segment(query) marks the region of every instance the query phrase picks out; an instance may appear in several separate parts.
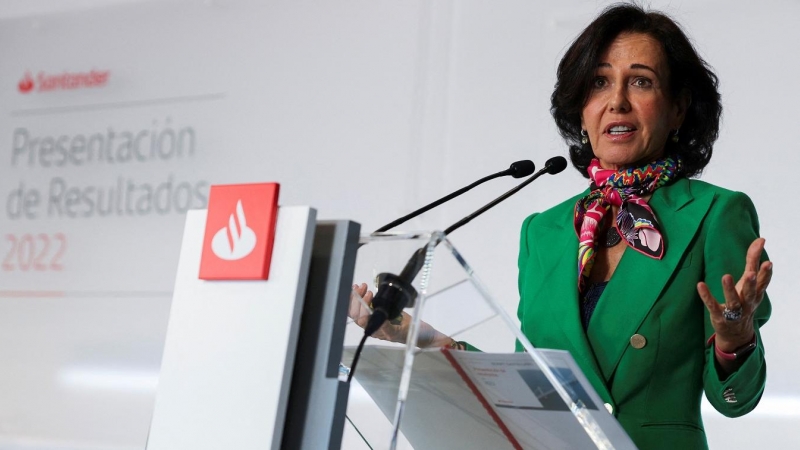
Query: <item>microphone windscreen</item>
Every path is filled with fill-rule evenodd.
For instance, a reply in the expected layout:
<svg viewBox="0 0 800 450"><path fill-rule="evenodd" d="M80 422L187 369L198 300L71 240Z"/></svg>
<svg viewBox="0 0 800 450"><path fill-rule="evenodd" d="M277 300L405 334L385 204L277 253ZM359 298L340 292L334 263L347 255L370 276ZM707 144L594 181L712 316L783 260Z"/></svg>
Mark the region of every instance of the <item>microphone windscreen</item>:
<svg viewBox="0 0 800 450"><path fill-rule="evenodd" d="M561 156L559 156L548 159L545 166L549 174L556 174L562 172L567 166L567 162L565 158Z"/></svg>
<svg viewBox="0 0 800 450"><path fill-rule="evenodd" d="M535 167L534 163L530 160L523 160L512 163L510 167L511 175L515 178L519 178L526 177L530 175L535 171Z"/></svg>

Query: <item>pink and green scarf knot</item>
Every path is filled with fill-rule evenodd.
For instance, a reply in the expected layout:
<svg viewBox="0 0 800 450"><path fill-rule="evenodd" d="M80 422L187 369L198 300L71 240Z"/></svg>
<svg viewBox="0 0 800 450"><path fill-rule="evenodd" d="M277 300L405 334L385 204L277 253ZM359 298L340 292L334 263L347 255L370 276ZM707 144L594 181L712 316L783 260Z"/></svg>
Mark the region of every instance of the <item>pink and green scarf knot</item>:
<svg viewBox="0 0 800 450"><path fill-rule="evenodd" d="M672 182L681 175L682 162L679 158L666 157L641 167L618 170L603 169L598 159L593 159L588 168L590 183L590 193L576 203L574 217L574 226L579 239L578 260L579 289L582 290L593 266L598 237L597 232L607 213L615 206L619 208L614 227L626 245L647 256L660 260L665 252L664 243L655 215L645 199L657 189Z"/></svg>

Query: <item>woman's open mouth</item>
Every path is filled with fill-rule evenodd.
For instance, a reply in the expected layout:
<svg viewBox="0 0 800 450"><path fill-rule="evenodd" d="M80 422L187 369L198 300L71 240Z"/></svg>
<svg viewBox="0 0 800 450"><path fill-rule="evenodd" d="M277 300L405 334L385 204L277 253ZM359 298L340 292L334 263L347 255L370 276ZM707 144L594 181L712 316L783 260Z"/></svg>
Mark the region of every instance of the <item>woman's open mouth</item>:
<svg viewBox="0 0 800 450"><path fill-rule="evenodd" d="M608 125L603 133L610 139L616 141L624 140L631 137L635 132L637 130L636 127L629 123L613 123Z"/></svg>

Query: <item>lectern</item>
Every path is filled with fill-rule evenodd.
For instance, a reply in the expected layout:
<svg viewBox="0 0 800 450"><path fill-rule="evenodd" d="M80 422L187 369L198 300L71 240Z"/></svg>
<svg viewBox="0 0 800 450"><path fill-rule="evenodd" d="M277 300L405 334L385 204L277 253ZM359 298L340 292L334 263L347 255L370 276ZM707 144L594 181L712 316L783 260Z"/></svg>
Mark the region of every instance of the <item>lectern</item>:
<svg viewBox="0 0 800 450"><path fill-rule="evenodd" d="M568 353L535 349L445 235L441 232L391 233L359 236L359 224L349 221L317 221L314 209L307 207L281 207L274 212L273 241L264 247L252 208L269 208L269 204L233 199L218 225L213 225L208 211L190 211L187 215L153 418L147 445L148 450L373 448L454 449L470 448L549 449L635 449L634 445L602 403ZM367 339L351 384L347 380L363 329L347 313L363 301L350 286L365 281L374 290L387 273L399 273L412 254L424 255L424 263L413 284L416 295L407 311L411 318L403 344ZM267 270L249 270L247 279L219 279L202 269L209 244L217 258L242 262L255 249L272 251ZM419 348L416 344L430 326L459 341L465 350Z"/></svg>
<svg viewBox="0 0 800 450"><path fill-rule="evenodd" d="M567 352L535 349L510 316L494 298L464 257L440 231L416 233L378 234L362 237L354 276L356 281L388 279L382 273L400 273L409 257L422 248L425 253L424 264L413 286L417 294L413 307L408 309L411 319L405 344L393 344L373 339L368 340L357 366L348 404L348 418L368 449L461 449L465 448L522 449L636 449L634 445ZM414 343L429 325L456 340L468 351L445 348L421 349ZM361 328L351 319L347 332L342 364L345 373L352 363Z"/></svg>

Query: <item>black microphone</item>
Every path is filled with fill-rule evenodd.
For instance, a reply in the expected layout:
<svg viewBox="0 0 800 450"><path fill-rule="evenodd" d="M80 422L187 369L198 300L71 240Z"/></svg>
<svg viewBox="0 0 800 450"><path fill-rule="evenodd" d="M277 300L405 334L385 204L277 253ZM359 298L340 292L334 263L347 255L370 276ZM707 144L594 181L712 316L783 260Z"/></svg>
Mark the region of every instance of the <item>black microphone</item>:
<svg viewBox="0 0 800 450"><path fill-rule="evenodd" d="M545 173L552 174L557 174L564 170L567 166L567 162L564 157L559 156L548 159L544 167L528 179L505 193L483 207L452 225L443 232L446 235L459 228L519 191Z"/></svg>
<svg viewBox="0 0 800 450"><path fill-rule="evenodd" d="M549 159L546 163L545 166L549 174L557 174L563 171L568 165L567 161L564 157L558 156Z"/></svg>
<svg viewBox="0 0 800 450"><path fill-rule="evenodd" d="M509 169L487 176L465 187L445 196L406 215L377 229L372 233L384 232L401 224L431 209L456 197L489 180L500 177L510 175L515 178L520 178L525 177L533 173L535 169L534 163L529 160L523 160L512 163Z"/></svg>
<svg viewBox="0 0 800 450"><path fill-rule="evenodd" d="M381 273L378 277L378 289L372 301L373 312L365 328L365 336L370 336L381 327L386 320L391 320L399 316L404 308L413 306L417 293L411 284L424 264L427 251L427 244L415 252L409 260L399 276L388 273ZM546 162L545 167L523 182L486 205L447 228L444 232L445 236L459 228L517 192L545 173L558 174L568 166L565 157L558 156L550 159Z"/></svg>

